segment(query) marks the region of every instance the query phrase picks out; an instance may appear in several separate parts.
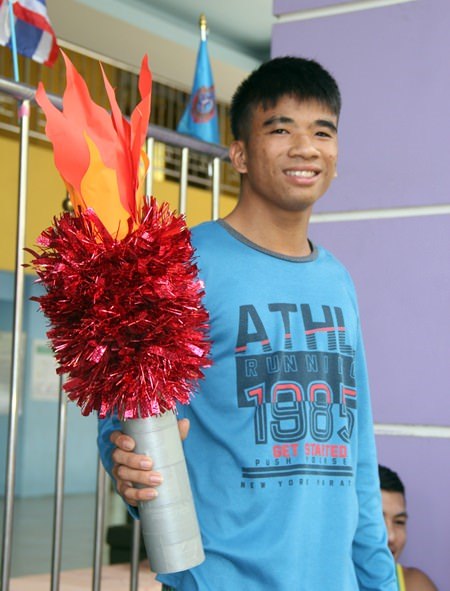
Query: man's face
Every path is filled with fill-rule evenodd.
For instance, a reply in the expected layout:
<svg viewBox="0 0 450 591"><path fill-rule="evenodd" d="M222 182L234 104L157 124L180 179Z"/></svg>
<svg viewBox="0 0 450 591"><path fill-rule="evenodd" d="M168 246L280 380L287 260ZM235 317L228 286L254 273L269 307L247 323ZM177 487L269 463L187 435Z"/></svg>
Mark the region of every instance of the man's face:
<svg viewBox="0 0 450 591"><path fill-rule="evenodd" d="M388 545L396 561L398 561L400 555L406 543L406 528L407 516L405 498L403 494L399 492L394 492L381 490L382 498L383 513L388 535Z"/></svg>
<svg viewBox="0 0 450 591"><path fill-rule="evenodd" d="M230 152L233 164L243 176L243 197L252 200L254 206L266 207L275 211L302 211L310 207L325 193L336 174L336 164L338 151L337 134L337 117L321 104L315 101L300 102L295 98L286 95L280 99L275 106L265 109L260 105L254 110L247 138L233 143Z"/></svg>

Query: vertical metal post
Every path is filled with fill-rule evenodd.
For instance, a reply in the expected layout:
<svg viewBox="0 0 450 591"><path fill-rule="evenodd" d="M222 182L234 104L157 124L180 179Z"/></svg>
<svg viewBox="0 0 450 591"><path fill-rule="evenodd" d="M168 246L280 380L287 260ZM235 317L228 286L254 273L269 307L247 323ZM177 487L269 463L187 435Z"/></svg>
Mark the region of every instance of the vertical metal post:
<svg viewBox="0 0 450 591"><path fill-rule="evenodd" d="M140 543L140 521L136 518L133 522L133 527L132 546L131 559L130 582L130 591L138 591L139 565Z"/></svg>
<svg viewBox="0 0 450 591"><path fill-rule="evenodd" d="M18 195L18 208L16 250L14 309L12 345L12 355L8 441L5 492L1 587L2 591L9 591L9 585L11 565L14 501L18 418L20 395L19 389L20 379L20 350L22 326L23 308L24 280L23 261L24 257L23 250L25 237L27 179L29 136L29 120L30 104L29 100L24 100L19 108L20 124L19 186Z"/></svg>
<svg viewBox="0 0 450 591"><path fill-rule="evenodd" d="M146 178L145 190L145 194L149 199L152 195L153 189L154 160L154 145L155 143L154 138L147 137L146 145L146 149L147 155L149 159L149 167Z"/></svg>
<svg viewBox="0 0 450 591"><path fill-rule="evenodd" d="M189 152L189 148L183 147L181 153L181 161L180 178L179 201L179 214L186 214L187 204L187 197L188 175Z"/></svg>
<svg viewBox="0 0 450 591"><path fill-rule="evenodd" d="M220 199L220 159L217 157L213 159L213 165L212 188L212 219L215 220L219 218L220 210L219 211Z"/></svg>
<svg viewBox="0 0 450 591"><path fill-rule="evenodd" d="M59 591L60 578L62 547L63 512L64 496L65 447L66 441L67 405L66 398L63 389L63 377L60 375L59 388L59 409L57 433L57 453L56 464L55 487L54 512L53 533L52 561L51 580L51 591Z"/></svg>
<svg viewBox="0 0 450 591"><path fill-rule="evenodd" d="M103 543L104 525L105 503L106 473L99 458L98 465L97 480L96 511L94 542L94 563L93 568L92 591L100 591L101 585L101 571L102 565Z"/></svg>

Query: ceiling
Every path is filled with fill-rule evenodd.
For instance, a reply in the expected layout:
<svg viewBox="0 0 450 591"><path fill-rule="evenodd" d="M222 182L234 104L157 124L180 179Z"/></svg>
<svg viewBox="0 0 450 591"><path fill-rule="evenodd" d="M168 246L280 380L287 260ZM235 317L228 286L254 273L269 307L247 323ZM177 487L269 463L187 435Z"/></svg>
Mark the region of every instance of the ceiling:
<svg viewBox="0 0 450 591"><path fill-rule="evenodd" d="M187 91L191 89L200 39L199 18L202 11L206 14L209 31L208 43L209 55L213 71L217 97L221 101L229 101L235 89L245 76L270 56L272 25L276 20L272 15L273 0L46 0L49 14L58 39L67 47L78 48L101 60L109 60L113 63L138 71L143 55L148 54L154 79Z"/></svg>
<svg viewBox="0 0 450 591"><path fill-rule="evenodd" d="M180 28L195 30L198 24L200 14L205 12L210 32L209 38L211 43L216 43L245 54L259 61L269 58L270 52L271 27L274 21L272 14L272 0L214 0L210 1L200 0L125 0L125 3L136 3L140 5L142 10L150 12L155 11Z"/></svg>
<svg viewBox="0 0 450 591"><path fill-rule="evenodd" d="M273 0L76 0L76 2L88 5L93 9L102 12L130 25L162 38L173 41L190 49L197 49L199 40L199 18L202 13L206 14L209 31L208 43L211 55L224 62L249 71L270 57L270 48L272 25L276 19L272 15ZM55 0L50 4L56 4L61 0Z"/></svg>

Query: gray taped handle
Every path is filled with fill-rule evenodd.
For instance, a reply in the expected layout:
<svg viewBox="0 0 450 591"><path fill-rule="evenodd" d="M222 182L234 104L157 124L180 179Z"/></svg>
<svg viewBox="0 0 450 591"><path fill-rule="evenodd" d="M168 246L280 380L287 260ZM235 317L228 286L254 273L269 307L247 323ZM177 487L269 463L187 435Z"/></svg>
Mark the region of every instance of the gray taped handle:
<svg viewBox="0 0 450 591"><path fill-rule="evenodd" d="M169 411L162 415L143 419L133 419L122 422L123 431L135 440L137 453L147 455L152 458L154 467L163 477L163 482L158 488L158 496L155 500L139 502L139 512L144 542L151 569L158 573L170 573L189 569L200 564L205 558L182 446L175 414Z"/></svg>

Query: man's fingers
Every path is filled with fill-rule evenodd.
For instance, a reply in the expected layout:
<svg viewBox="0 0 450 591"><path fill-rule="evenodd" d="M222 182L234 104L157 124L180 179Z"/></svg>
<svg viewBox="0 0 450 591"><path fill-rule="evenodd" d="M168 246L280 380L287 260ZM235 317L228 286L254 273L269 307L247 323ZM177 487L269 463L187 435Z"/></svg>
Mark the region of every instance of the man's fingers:
<svg viewBox="0 0 450 591"><path fill-rule="evenodd" d="M122 432L117 430L112 432L110 436L110 441L117 447L125 451L132 451L135 447L135 443L132 437L126 435Z"/></svg>
<svg viewBox="0 0 450 591"><path fill-rule="evenodd" d="M112 458L115 464L119 464L127 466L134 469L139 470L147 471L152 469L153 465L151 458L147 457L147 456L124 451L117 447L112 454Z"/></svg>
<svg viewBox="0 0 450 591"><path fill-rule="evenodd" d="M133 506L137 505L139 501L146 501L151 500L157 497L158 493L156 489L163 481L161 474L153 470L153 464L152 459L142 454L134 453L135 446L135 442L133 438L126 435L120 431L113 431L110 436L110 441L114 444L115 448L112 454L112 458L114 463L112 473L116 481L117 492L122 496L127 503ZM189 429L189 419L183 419L178 422L180 437L183 440L187 437Z"/></svg>
<svg viewBox="0 0 450 591"><path fill-rule="evenodd" d="M113 474L118 481L130 482L134 485L140 485L144 487L155 486L159 486L163 480L162 476L158 472L150 471L135 470L123 465L116 465L113 469Z"/></svg>
<svg viewBox="0 0 450 591"><path fill-rule="evenodd" d="M118 481L117 491L125 500L129 504L136 507L139 501L147 501L155 499L158 495L158 491L156 489L148 488L136 488L131 485L131 483L127 483L123 481Z"/></svg>

